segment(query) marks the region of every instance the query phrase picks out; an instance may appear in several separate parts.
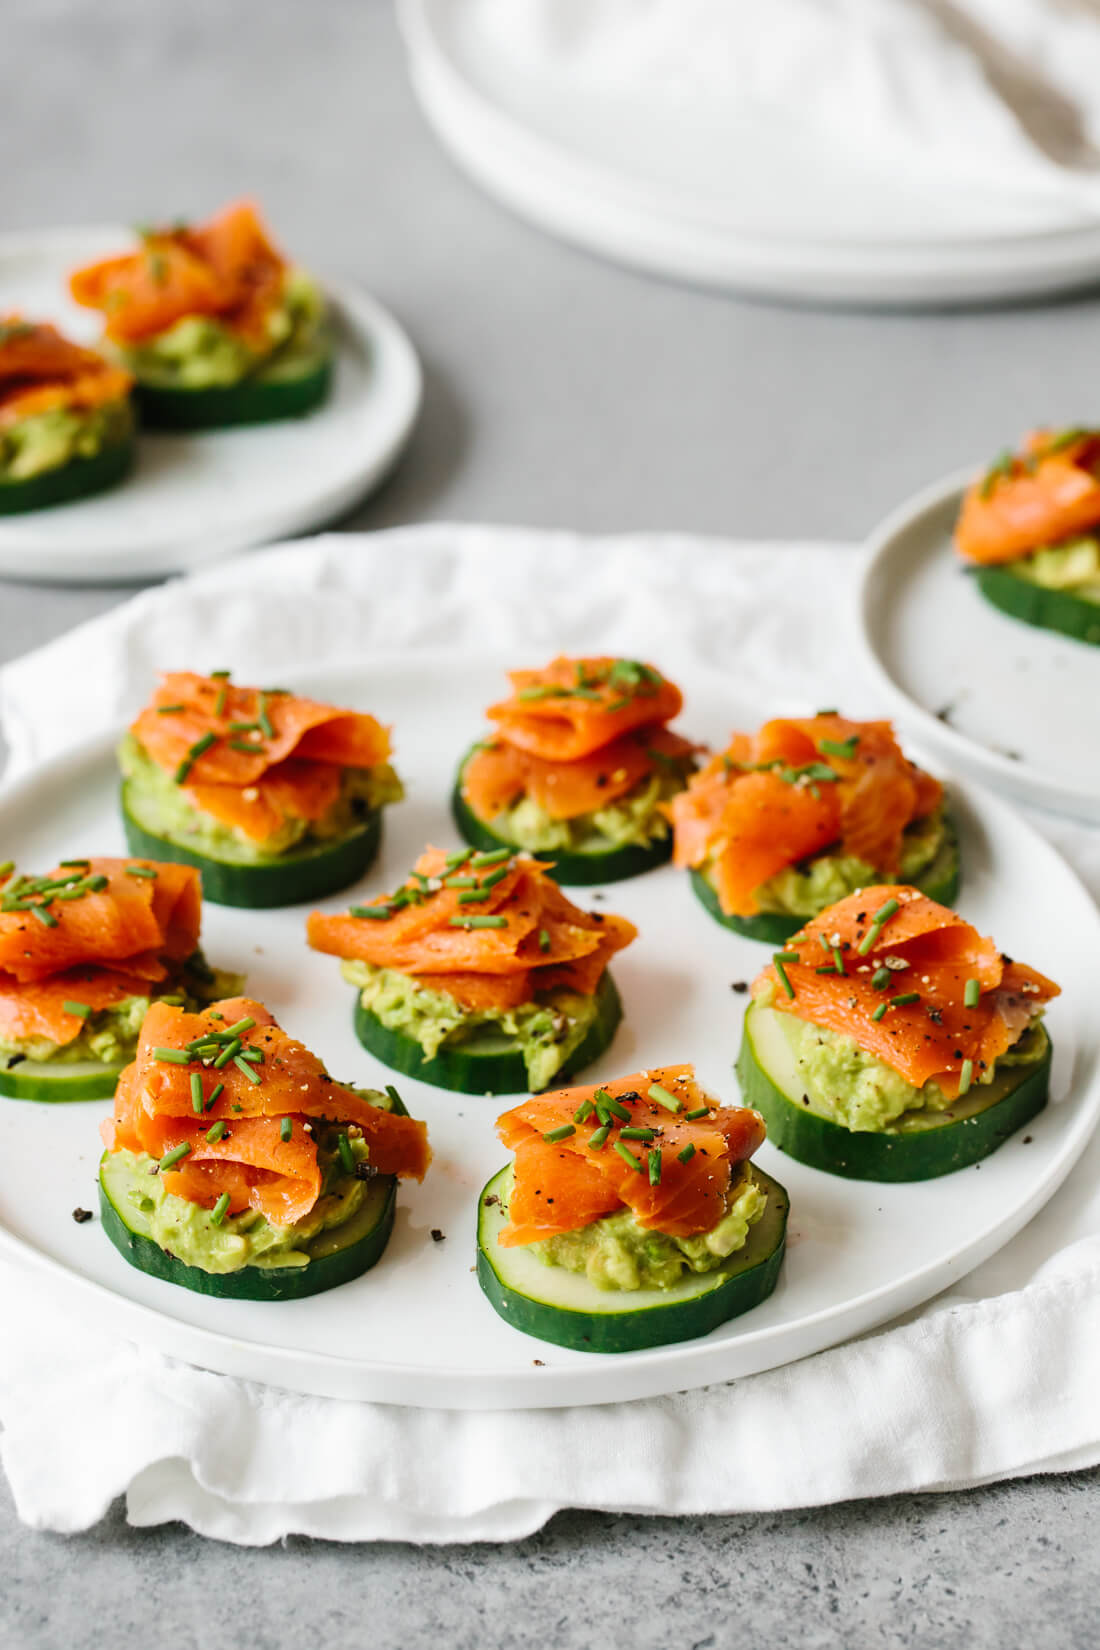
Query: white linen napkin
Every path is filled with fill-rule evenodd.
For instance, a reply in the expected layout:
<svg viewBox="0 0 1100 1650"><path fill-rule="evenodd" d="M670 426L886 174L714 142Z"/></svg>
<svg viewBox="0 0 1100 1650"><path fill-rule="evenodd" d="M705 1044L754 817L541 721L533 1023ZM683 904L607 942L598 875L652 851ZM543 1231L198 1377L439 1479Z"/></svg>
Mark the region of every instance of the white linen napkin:
<svg viewBox="0 0 1100 1650"><path fill-rule="evenodd" d="M61 1313L38 1275L0 1265L4 1331L0 1336L0 1451L22 1519L37 1527L71 1532L92 1525L121 1493L133 1524L181 1520L203 1534L251 1545L297 1533L334 1538L448 1542L521 1538L564 1506L667 1513L767 1510L920 1489L943 1489L1100 1462L1100 1141L1095 1139L1059 1196L1001 1253L899 1325L777 1371L691 1393L595 1409L466 1413L309 1398L198 1370L103 1332L88 1310ZM119 722L146 694L153 671L169 660L214 669L231 656L242 676L270 674L286 662L345 661L379 648L455 645L542 653L557 647L659 653L669 642L737 675L740 689L761 698L829 696L875 708L854 661L848 617L859 552L836 546L748 546L667 536L596 541L514 529L436 526L368 536L334 536L259 553L143 595L0 672L0 725L11 746L11 775ZM1100 890L1100 830L1041 819L1096 890Z"/></svg>

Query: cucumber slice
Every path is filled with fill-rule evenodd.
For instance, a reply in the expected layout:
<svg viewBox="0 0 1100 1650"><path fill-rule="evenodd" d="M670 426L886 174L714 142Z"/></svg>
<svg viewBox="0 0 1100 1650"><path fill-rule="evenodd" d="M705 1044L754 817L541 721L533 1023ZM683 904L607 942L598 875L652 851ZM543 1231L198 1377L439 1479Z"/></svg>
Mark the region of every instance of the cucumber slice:
<svg viewBox="0 0 1100 1650"><path fill-rule="evenodd" d="M387 1028L363 1006L358 992L355 1000L354 1029L363 1047L391 1068L452 1091L490 1095L530 1092L525 1060L515 1043L497 1030L481 1027L473 1036L449 1046L445 1043L434 1057L427 1059L419 1043L399 1030ZM609 1047L622 1016L621 998L609 973L605 973L597 991L597 1014L587 1034L553 1079L556 1086L593 1062Z"/></svg>
<svg viewBox="0 0 1100 1650"><path fill-rule="evenodd" d="M246 1266L235 1272L213 1274L179 1259L157 1244L140 1207L140 1190L131 1171L105 1152L100 1162L99 1199L103 1230L128 1263L146 1274L208 1296L251 1301L283 1301L308 1297L357 1278L380 1259L393 1227L396 1202L396 1177L380 1176L370 1182L363 1204L347 1222L322 1233L303 1247L311 1256L307 1265L291 1267Z"/></svg>
<svg viewBox="0 0 1100 1650"><path fill-rule="evenodd" d="M197 430L256 424L306 415L324 402L329 394L333 376L332 356L312 356L290 371L289 365L280 372L274 364L262 373L243 379L237 384L204 388L181 388L138 380L134 392L144 426L153 429L176 429Z"/></svg>
<svg viewBox="0 0 1100 1650"><path fill-rule="evenodd" d="M791 916L780 913L760 913L753 916L741 917L722 913L715 887L700 870L689 872L694 893L711 915L724 926L746 937L774 945L782 944L812 919L804 916ZM957 833L953 822L948 816L945 820L945 838L935 858L913 883L930 898L943 905L952 906L958 894L960 871Z"/></svg>
<svg viewBox="0 0 1100 1650"><path fill-rule="evenodd" d="M1045 588L1017 575L1007 566L991 566L973 570L973 575L982 593L989 602L1014 618L1037 627L1049 629L1090 645L1100 646L1100 605L1085 600L1068 591Z"/></svg>
<svg viewBox="0 0 1100 1650"><path fill-rule="evenodd" d="M665 838L649 843L597 849L591 852L545 851L545 858L554 860L548 874L560 884L566 886L587 886L624 880L644 873L667 862L672 854L672 836L670 831ZM487 852L507 847L512 853L525 852L517 844L497 834L469 807L461 793L462 777L469 752L461 764L452 797L452 814L461 837L474 847Z"/></svg>
<svg viewBox="0 0 1100 1650"><path fill-rule="evenodd" d="M5 1063L9 1057L0 1055L0 1095L12 1099L45 1102L85 1101L113 1097L122 1064L105 1064L94 1060L65 1062L37 1062L22 1060L9 1068Z"/></svg>
<svg viewBox="0 0 1100 1650"><path fill-rule="evenodd" d="M603 1353L622 1353L700 1337L762 1302L775 1288L784 1251L789 1199L784 1187L754 1164L751 1175L767 1192L767 1205L761 1219L750 1229L747 1243L720 1268L707 1274L691 1274L669 1290L616 1291L599 1289L581 1274L541 1263L526 1247L502 1248L496 1240L506 1220L507 1199L512 1183L512 1165L506 1166L486 1184L479 1199L477 1277L496 1313L525 1334L576 1350Z"/></svg>
<svg viewBox="0 0 1100 1650"><path fill-rule="evenodd" d="M1047 1104L1052 1051L1034 1064L1006 1068L988 1085L978 1085L943 1113L914 1114L883 1132L853 1131L821 1115L804 1103L794 1055L783 1026L784 1013L752 1004L746 1012L743 1039L737 1065L744 1104L755 1108L765 1118L769 1141L804 1164L849 1178L887 1182L921 1181L948 1174L986 1158Z"/></svg>
<svg viewBox="0 0 1100 1650"><path fill-rule="evenodd" d="M25 480L0 482L0 515L22 513L67 503L105 491L121 481L133 467L136 450L134 439L110 442L97 453L86 458L76 458Z"/></svg>
<svg viewBox="0 0 1100 1650"><path fill-rule="evenodd" d="M138 821L130 793L130 781L122 781L121 806L128 851L135 856L194 866L201 871L204 898L216 904L256 909L268 909L310 901L338 891L355 882L375 860L381 840L382 818L380 809L370 814L363 825L348 835L279 856L248 863L219 859L196 852L171 839L153 834Z"/></svg>

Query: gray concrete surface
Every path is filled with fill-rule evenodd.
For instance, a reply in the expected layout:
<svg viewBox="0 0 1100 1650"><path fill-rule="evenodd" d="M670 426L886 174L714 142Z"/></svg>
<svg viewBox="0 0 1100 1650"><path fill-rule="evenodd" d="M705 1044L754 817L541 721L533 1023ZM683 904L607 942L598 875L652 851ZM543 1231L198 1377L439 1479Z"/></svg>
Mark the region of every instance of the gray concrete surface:
<svg viewBox="0 0 1100 1650"><path fill-rule="evenodd" d="M6 229L202 212L233 192L256 192L282 238L312 264L359 277L404 319L423 354L428 382L424 418L400 471L347 525L371 528L421 519L476 518L612 531L664 527L756 536L856 537L900 497L942 471L994 452L1030 421L1088 419L1096 405L1097 300L981 315L861 316L772 308L655 284L555 244L504 214L455 171L422 125L406 84L396 31L386 0L5 0L0 58L0 112L7 163L0 171L0 222ZM0 1647L34 1650L172 1642L173 1650L273 1650L307 1641L333 1650L545 1644L563 1650L610 1646L968 1646L972 1650L1095 1645L1099 1559L1085 1522L1096 1501L1092 1474L762 1518L668 1521L564 1514L535 1539L509 1549L328 1548L302 1542L254 1553L215 1547L179 1529L134 1533L118 1512L96 1532L67 1540L25 1531L0 1488ZM123 598L125 592L0 585L0 660L34 646Z"/></svg>

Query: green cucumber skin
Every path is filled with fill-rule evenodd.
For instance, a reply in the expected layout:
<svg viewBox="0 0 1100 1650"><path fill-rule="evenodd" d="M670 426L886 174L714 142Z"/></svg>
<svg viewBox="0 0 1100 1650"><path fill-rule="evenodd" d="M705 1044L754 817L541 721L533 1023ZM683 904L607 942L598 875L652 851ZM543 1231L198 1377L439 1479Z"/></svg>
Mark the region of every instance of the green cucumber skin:
<svg viewBox="0 0 1100 1650"><path fill-rule="evenodd" d="M363 1008L358 991L355 998L354 1029L362 1046L384 1064L404 1074L453 1092L489 1095L525 1094L530 1092L525 1063L520 1053L469 1054L460 1048L426 1059L419 1043L400 1032L384 1027L373 1014ZM594 1062L610 1045L622 1017L621 998L609 973L605 973L597 992L599 1003L598 1015L585 1038L552 1081L558 1087L590 1063Z"/></svg>
<svg viewBox="0 0 1100 1650"><path fill-rule="evenodd" d="M21 1101L53 1103L82 1102L113 1097L122 1065L104 1065L101 1074L89 1073L66 1077L64 1062L58 1062L56 1077L20 1076L20 1066L9 1070L0 1068L0 1096Z"/></svg>
<svg viewBox="0 0 1100 1650"><path fill-rule="evenodd" d="M121 1254L132 1266L148 1275L204 1295L225 1299L271 1302L306 1298L356 1279L378 1262L391 1235L396 1205L396 1179L391 1186L381 1221L359 1242L335 1253L309 1262L308 1266L292 1268L245 1267L234 1273L213 1274L179 1260L149 1238L133 1233L126 1225L99 1180L99 1209L104 1232Z"/></svg>
<svg viewBox="0 0 1100 1650"><path fill-rule="evenodd" d="M667 838L648 844L636 844L595 854L578 854L547 850L544 857L554 860L547 873L562 886L589 886L625 880L645 873L667 862L672 854L671 832ZM462 796L459 781L452 794L452 812L455 823L463 839L477 849L491 851L506 847L513 853L527 852L493 832L470 808ZM543 858L540 851L534 857Z"/></svg>
<svg viewBox="0 0 1100 1650"><path fill-rule="evenodd" d="M779 1221L778 1241L749 1268L734 1273L725 1284L692 1300L631 1312L629 1307L620 1312L592 1314L558 1306L512 1290L497 1274L484 1244L479 1220L477 1264L479 1284L495 1311L515 1329L544 1341L582 1352L618 1354L699 1338L763 1302L775 1289L784 1256L789 1199L786 1189L754 1164L753 1172L766 1187L772 1222ZM479 1197L479 1211L507 1173L507 1168L489 1181ZM755 1228L751 1229L747 1246L752 1245Z"/></svg>
<svg viewBox="0 0 1100 1650"><path fill-rule="evenodd" d="M137 382L134 392L144 427L153 430L200 430L259 424L308 415L328 399L334 374L331 356L296 378L266 380L259 376L245 379L238 384L200 389L178 389Z"/></svg>
<svg viewBox="0 0 1100 1650"><path fill-rule="evenodd" d="M218 861L194 852L173 841L147 832L131 815L127 800L128 781L122 783L121 808L128 851L136 856L197 867L201 872L203 897L214 904L253 909L273 909L314 900L345 889L361 877L377 857L382 835L382 813L375 810L360 829L348 836L298 854L292 853L263 865L250 866Z"/></svg>
<svg viewBox="0 0 1100 1650"><path fill-rule="evenodd" d="M1100 606L1083 600L1066 591L1045 589L993 565L975 570L973 574L982 593L991 604L1018 621L1057 632L1087 645L1100 646Z"/></svg>
<svg viewBox="0 0 1100 1650"><path fill-rule="evenodd" d="M112 442L88 458L77 458L25 480L0 483L0 515L12 515L69 503L106 491L121 482L132 471L136 454L136 444L132 439Z"/></svg>
<svg viewBox="0 0 1100 1650"><path fill-rule="evenodd" d="M999 1102L972 1116L911 1134L852 1131L799 1106L776 1087L755 1058L748 1015L736 1067L744 1105L755 1108L765 1119L768 1141L802 1163L845 1178L889 1183L916 1182L941 1177L983 1160L1044 1108L1048 1101L1051 1051L1026 1078Z"/></svg>
<svg viewBox="0 0 1100 1650"><path fill-rule="evenodd" d="M716 921L742 936L774 945L783 944L813 918L790 916L779 913L761 913L746 918L722 913L716 890L699 870L691 870L690 875L693 890L699 900ZM928 869L915 883L928 897L945 906L953 906L959 891L960 873L957 834L952 821L947 818L947 840Z"/></svg>

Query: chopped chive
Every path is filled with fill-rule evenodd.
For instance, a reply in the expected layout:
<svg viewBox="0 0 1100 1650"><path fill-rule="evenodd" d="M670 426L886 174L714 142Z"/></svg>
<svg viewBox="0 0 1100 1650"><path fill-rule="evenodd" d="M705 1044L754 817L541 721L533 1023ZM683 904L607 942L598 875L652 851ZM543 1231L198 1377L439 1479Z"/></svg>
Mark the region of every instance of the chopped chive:
<svg viewBox="0 0 1100 1650"><path fill-rule="evenodd" d="M611 1114L604 1103L600 1101L596 1101L595 1106L596 1115L601 1125L611 1126L612 1122Z"/></svg>
<svg viewBox="0 0 1100 1650"><path fill-rule="evenodd" d="M872 1020L877 1022L882 1020L889 1006L887 1002L883 1002L876 1007L871 1016Z"/></svg>
<svg viewBox="0 0 1100 1650"><path fill-rule="evenodd" d="M630 1111L617 1100L608 1096L604 1102L604 1107L607 1113L623 1122L629 1122L631 1115Z"/></svg>
<svg viewBox="0 0 1100 1650"><path fill-rule="evenodd" d="M897 898L891 898L873 915L870 927L859 943L857 949L860 955L866 955L877 942L881 930L886 923L900 908Z"/></svg>
<svg viewBox="0 0 1100 1650"><path fill-rule="evenodd" d="M393 914L393 907L388 904L383 905L361 906L352 906L349 914L355 918L373 920L388 920Z"/></svg>
<svg viewBox="0 0 1100 1650"><path fill-rule="evenodd" d="M255 1064L262 1064L264 1061L264 1055L263 1050L253 1047L243 1049L240 1057L249 1062Z"/></svg>
<svg viewBox="0 0 1100 1650"><path fill-rule="evenodd" d="M650 1185L660 1185L662 1170L662 1154L660 1148L654 1148L647 1153L648 1176Z"/></svg>
<svg viewBox="0 0 1100 1650"><path fill-rule="evenodd" d="M67 889L59 890L55 896L58 899L65 902L82 899L85 897L88 891L86 885L78 885Z"/></svg>
<svg viewBox="0 0 1100 1650"><path fill-rule="evenodd" d="M839 714L838 710L834 707L828 707L816 710L816 715L819 717L835 716Z"/></svg>
<svg viewBox="0 0 1100 1650"><path fill-rule="evenodd" d="M230 749L239 753L254 756L255 756L261 748L255 744L251 744L241 740L232 739L228 742Z"/></svg>
<svg viewBox="0 0 1100 1650"><path fill-rule="evenodd" d="M622 709L626 708L631 702L630 696L624 696L607 703L603 708L609 713L615 713Z"/></svg>
<svg viewBox="0 0 1100 1650"><path fill-rule="evenodd" d="M59 865L64 868L88 869L91 862L86 857L60 860ZM14 868L14 862L9 861L0 866L0 876Z"/></svg>
<svg viewBox="0 0 1100 1650"><path fill-rule="evenodd" d="M182 713L186 708L184 704L180 703L157 706L157 714L165 715Z"/></svg>
<svg viewBox="0 0 1100 1650"><path fill-rule="evenodd" d="M685 1119L692 1121L698 1120L709 1115L710 1106L704 1105L685 1112Z"/></svg>
<svg viewBox="0 0 1100 1650"><path fill-rule="evenodd" d="M478 881L476 877L468 875L454 875L444 878L444 884L447 888L456 889L469 889L478 887Z"/></svg>
<svg viewBox="0 0 1100 1650"><path fill-rule="evenodd" d="M965 1059L961 1066L958 1092L960 1096L965 1095L971 1086L973 1075L973 1060Z"/></svg>
<svg viewBox="0 0 1100 1650"><path fill-rule="evenodd" d="M838 972L834 963L830 961L829 963L816 966L814 970L815 974L820 975L824 975L835 976Z"/></svg>
<svg viewBox="0 0 1100 1650"><path fill-rule="evenodd" d="M843 741L838 741L823 739L819 741L819 748L822 753L849 760L853 758L860 741L858 735L854 735Z"/></svg>
<svg viewBox="0 0 1100 1650"><path fill-rule="evenodd" d="M243 1046L239 1038L234 1038L224 1047L213 1063L215 1069L222 1069L237 1055Z"/></svg>
<svg viewBox="0 0 1100 1650"><path fill-rule="evenodd" d="M108 879L105 875L97 873L89 877L85 881L85 885L90 892L100 892L108 886Z"/></svg>
<svg viewBox="0 0 1100 1650"><path fill-rule="evenodd" d="M184 1065L190 1063L191 1056L187 1050L183 1049L160 1047L155 1047L152 1052L155 1059L169 1063Z"/></svg>
<svg viewBox="0 0 1100 1650"><path fill-rule="evenodd" d="M212 1144L217 1142L224 1136L227 1131L227 1125L225 1119L217 1119L205 1133L205 1138L207 1142Z"/></svg>
<svg viewBox="0 0 1100 1650"><path fill-rule="evenodd" d="M973 978L966 981L964 989L964 1006L968 1008L976 1007L980 999L980 981Z"/></svg>
<svg viewBox="0 0 1100 1650"><path fill-rule="evenodd" d="M132 877L153 880L157 879L158 873L153 867L135 864L125 867L125 874Z"/></svg>
<svg viewBox="0 0 1100 1650"><path fill-rule="evenodd" d="M51 928L58 926L58 920L44 905L32 905L30 908L33 914L42 925Z"/></svg>
<svg viewBox="0 0 1100 1650"><path fill-rule="evenodd" d="M193 1111L200 1116L204 1109L204 1096L201 1075L192 1072L190 1079L190 1088Z"/></svg>
<svg viewBox="0 0 1100 1650"><path fill-rule="evenodd" d="M647 1092L649 1098L666 1109L674 1113L680 1112L683 1108L683 1102L660 1085L655 1084L650 1086Z"/></svg>
<svg viewBox="0 0 1100 1650"><path fill-rule="evenodd" d="M637 1172L642 1173L642 1163L630 1149L617 1139L613 1144L613 1149L627 1164Z"/></svg>
<svg viewBox="0 0 1100 1650"><path fill-rule="evenodd" d="M255 721L236 720L238 721L231 721L228 725L228 731L231 733L251 732L259 729L259 723Z"/></svg>
<svg viewBox="0 0 1100 1650"><path fill-rule="evenodd" d="M573 1119L576 1124L584 1124L595 1112L595 1106L590 1099L584 1101L573 1114Z"/></svg>
<svg viewBox="0 0 1100 1650"><path fill-rule="evenodd" d="M292 1137L293 1127L292 1120L288 1115L282 1118L280 1125L280 1138L283 1143L287 1143L291 1141Z"/></svg>
<svg viewBox="0 0 1100 1650"><path fill-rule="evenodd" d="M259 700L257 719L262 733L268 739L273 739L276 735L267 710L267 695L261 692Z"/></svg>
<svg viewBox="0 0 1100 1650"><path fill-rule="evenodd" d="M841 976L845 975L845 969L843 955L839 947L834 946L832 949L832 955L836 972Z"/></svg>
<svg viewBox="0 0 1100 1650"><path fill-rule="evenodd" d="M450 870L464 863L469 859L471 852L470 847L465 849L453 851L446 856L444 863L446 869Z"/></svg>
<svg viewBox="0 0 1100 1650"><path fill-rule="evenodd" d="M254 1028L255 1024L254 1018L246 1016L234 1024L226 1028L223 1035L230 1037L235 1037L245 1032Z"/></svg>
<svg viewBox="0 0 1100 1650"><path fill-rule="evenodd" d="M164 1005L179 1007L184 1006L184 997L173 995L164 995L157 1000Z"/></svg>
<svg viewBox="0 0 1100 1650"><path fill-rule="evenodd" d="M795 992L786 971L783 955L778 953L773 956L773 963L786 995L792 1000L795 996Z"/></svg>
<svg viewBox="0 0 1100 1650"><path fill-rule="evenodd" d="M895 995L889 999L891 1006L906 1006L920 1001L920 994L914 991Z"/></svg>
<svg viewBox="0 0 1100 1650"><path fill-rule="evenodd" d="M400 1094L392 1084L387 1084L385 1087L385 1092L393 1104L400 1106L402 1103Z"/></svg>
<svg viewBox="0 0 1100 1650"><path fill-rule="evenodd" d="M252 1065L239 1056L235 1056L233 1062L238 1069L247 1077L249 1081L255 1085L261 1084L261 1077L259 1073L255 1071Z"/></svg>
<svg viewBox="0 0 1100 1650"><path fill-rule="evenodd" d="M337 1149L341 1164L347 1174L354 1174L356 1162L347 1133L342 1131L337 1138Z"/></svg>
<svg viewBox="0 0 1100 1650"><path fill-rule="evenodd" d="M509 874L509 867L506 865L501 865L482 879L481 887L485 889L491 889L505 877Z"/></svg>
<svg viewBox="0 0 1100 1650"><path fill-rule="evenodd" d="M94 1012L89 1005L77 1001L65 1000L62 1006L64 1012L74 1015L82 1019L86 1019Z"/></svg>
<svg viewBox="0 0 1100 1650"><path fill-rule="evenodd" d="M512 850L508 848L502 848L497 850L475 854L470 862L473 867L479 869L497 865L512 858Z"/></svg>
<svg viewBox="0 0 1100 1650"><path fill-rule="evenodd" d="M193 743L175 771L174 780L177 785L183 784L187 778L195 761L207 751L217 740L217 735L210 730Z"/></svg>
<svg viewBox="0 0 1100 1650"><path fill-rule="evenodd" d="M620 1138L644 1141L651 1141L657 1137L654 1129L643 1127L625 1127L620 1130Z"/></svg>
<svg viewBox="0 0 1100 1650"><path fill-rule="evenodd" d="M556 1143L564 1140L572 1136L576 1133L575 1125L571 1122L562 1125L552 1130L543 1133L542 1138L548 1143Z"/></svg>
<svg viewBox="0 0 1100 1650"><path fill-rule="evenodd" d="M214 680L228 680L231 676L231 670L227 669L219 669L208 672L209 677Z"/></svg>
<svg viewBox="0 0 1100 1650"><path fill-rule="evenodd" d="M212 1225L221 1226L230 1204L230 1196L229 1192L223 1192L217 1200L211 1212L210 1220Z"/></svg>
<svg viewBox="0 0 1100 1650"><path fill-rule="evenodd" d="M875 990L883 990L887 988L891 982L892 976L891 970L881 965L872 975L871 984Z"/></svg>
<svg viewBox="0 0 1100 1650"><path fill-rule="evenodd" d="M477 887L458 893L458 905L484 902L491 896L488 889Z"/></svg>
<svg viewBox="0 0 1100 1650"><path fill-rule="evenodd" d="M206 1099L204 1109L207 1111L211 1110L224 1091L224 1083L219 1082L214 1088Z"/></svg>
<svg viewBox="0 0 1100 1650"><path fill-rule="evenodd" d="M159 1160L158 1167L162 1172L169 1169L191 1153L192 1148L190 1143L185 1141L170 1150Z"/></svg>
<svg viewBox="0 0 1100 1650"><path fill-rule="evenodd" d="M677 1155L677 1160L682 1164L688 1163L693 1157L696 1151L696 1147L692 1142L688 1142L684 1147Z"/></svg>
<svg viewBox="0 0 1100 1650"><path fill-rule="evenodd" d="M551 938L549 932L545 929L539 929L538 942L540 952L544 954L549 952L551 948Z"/></svg>
<svg viewBox="0 0 1100 1650"><path fill-rule="evenodd" d="M449 919L450 925L469 929L484 928L502 928L507 926L507 918L501 915L475 915L471 916L454 916Z"/></svg>
<svg viewBox="0 0 1100 1650"><path fill-rule="evenodd" d="M226 686L222 686L217 696L214 713L219 718L223 716L225 711L228 691Z"/></svg>
<svg viewBox="0 0 1100 1650"><path fill-rule="evenodd" d="M587 1144L592 1150L600 1150L605 1146L611 1130L611 1124L608 1122L601 1125L588 1139Z"/></svg>

